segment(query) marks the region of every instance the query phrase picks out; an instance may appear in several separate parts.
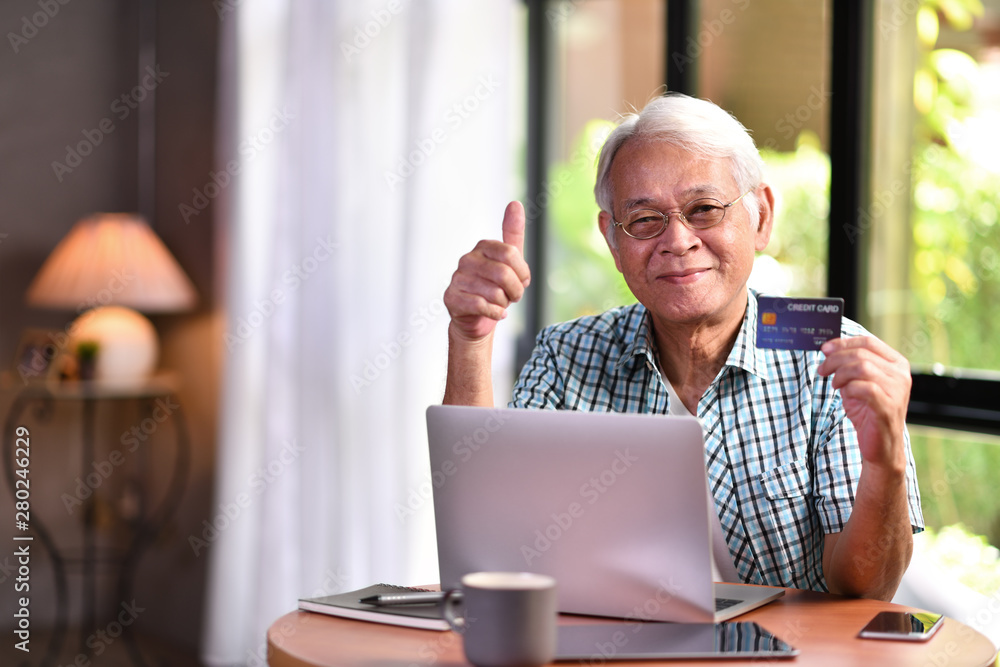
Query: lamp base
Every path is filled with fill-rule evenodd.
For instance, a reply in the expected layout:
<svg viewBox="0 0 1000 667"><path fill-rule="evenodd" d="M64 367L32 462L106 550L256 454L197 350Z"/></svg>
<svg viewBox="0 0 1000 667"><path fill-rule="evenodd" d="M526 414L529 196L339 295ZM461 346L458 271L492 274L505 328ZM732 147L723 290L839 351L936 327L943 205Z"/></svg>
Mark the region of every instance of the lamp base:
<svg viewBox="0 0 1000 667"><path fill-rule="evenodd" d="M110 386L131 386L140 384L149 378L157 362L159 347L155 329L148 319L134 310L119 306L103 306L83 313L72 323L70 331L70 353L80 361L80 344L93 344L96 348L94 352L94 379Z"/></svg>

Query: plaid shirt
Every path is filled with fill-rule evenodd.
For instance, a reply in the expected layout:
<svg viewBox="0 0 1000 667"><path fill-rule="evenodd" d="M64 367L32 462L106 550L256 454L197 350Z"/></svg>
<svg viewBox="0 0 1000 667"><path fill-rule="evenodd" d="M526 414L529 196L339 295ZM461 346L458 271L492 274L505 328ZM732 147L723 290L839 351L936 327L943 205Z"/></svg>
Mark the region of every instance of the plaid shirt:
<svg viewBox="0 0 1000 667"><path fill-rule="evenodd" d="M824 356L821 352L762 349L756 347L757 294L751 291L743 324L726 363L698 403L697 413L705 438L708 478L726 540L738 573L743 582L828 591L822 568L824 534L842 531L851 512L862 463L855 430L843 410L841 398L830 380L815 373ZM636 304L545 328L537 337L536 346L513 391L511 407L668 414L670 409L668 392L658 364L649 316L644 306ZM907 433L907 484L911 524L915 533L924 528L915 471ZM845 317L842 327L842 336L868 335L864 328Z"/></svg>

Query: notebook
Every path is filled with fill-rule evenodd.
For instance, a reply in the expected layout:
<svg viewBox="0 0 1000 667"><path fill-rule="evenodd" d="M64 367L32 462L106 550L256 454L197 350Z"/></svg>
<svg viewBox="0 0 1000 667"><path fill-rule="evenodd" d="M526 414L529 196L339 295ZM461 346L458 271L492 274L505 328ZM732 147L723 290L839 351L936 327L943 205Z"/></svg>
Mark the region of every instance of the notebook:
<svg viewBox="0 0 1000 667"><path fill-rule="evenodd" d="M456 588L464 573L489 570L538 572L553 576L558 582L559 611L629 619L686 622L721 622L782 596L784 589L712 582L709 500L701 424L693 417L564 411L481 408L462 406L432 406L426 410L441 588ZM717 597L726 608L717 611Z"/></svg>
<svg viewBox="0 0 1000 667"><path fill-rule="evenodd" d="M359 590L315 598L299 599L298 606L302 610L355 619L423 629L444 630L450 629L447 621L442 618L441 604L431 604L388 606L376 606L359 602L363 598L379 595L388 595L410 591L426 591L427 589L413 588L384 584L376 584Z"/></svg>

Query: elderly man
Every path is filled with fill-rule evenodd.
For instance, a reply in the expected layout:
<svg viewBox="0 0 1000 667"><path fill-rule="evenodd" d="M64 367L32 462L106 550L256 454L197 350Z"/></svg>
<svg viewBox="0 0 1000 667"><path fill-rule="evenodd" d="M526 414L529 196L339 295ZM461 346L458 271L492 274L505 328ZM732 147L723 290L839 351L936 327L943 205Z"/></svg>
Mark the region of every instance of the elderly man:
<svg viewBox="0 0 1000 667"><path fill-rule="evenodd" d="M745 582L820 590L889 600L893 596L912 553L912 533L922 530L922 517L905 420L910 384L908 361L854 322L844 319L841 337L824 343L821 353L756 348L757 295L747 286L755 254L768 244L773 222L774 195L763 179L763 163L745 127L711 102L672 94L652 100L638 115L630 115L611 133L600 155L595 193L601 209L598 222L617 266L639 303L544 329L514 389L512 407L695 415L701 421L706 442L709 482L736 574ZM450 313L448 378L444 403L492 406L491 353L494 328L530 282L530 271L523 257L524 211L513 201L503 216L503 241L483 241L462 258L444 297Z"/></svg>

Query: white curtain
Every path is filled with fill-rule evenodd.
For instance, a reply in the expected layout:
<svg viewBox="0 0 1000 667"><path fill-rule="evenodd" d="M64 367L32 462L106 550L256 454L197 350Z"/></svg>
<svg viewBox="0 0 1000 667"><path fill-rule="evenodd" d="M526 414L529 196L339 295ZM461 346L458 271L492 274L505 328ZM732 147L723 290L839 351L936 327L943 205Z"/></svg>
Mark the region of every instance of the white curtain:
<svg viewBox="0 0 1000 667"><path fill-rule="evenodd" d="M423 410L441 399L445 368L447 314L440 298L460 255L485 236L498 237L504 204L516 195L522 102L520 3L516 0L333 1L329 0L249 0L215 3L222 19L217 192L213 192L220 235L227 327L215 499L199 550L210 560L203 659L210 665L263 664L266 627L296 606L296 599L361 587L379 581L412 585L438 581ZM495 355L499 397L510 387L510 326Z"/></svg>

